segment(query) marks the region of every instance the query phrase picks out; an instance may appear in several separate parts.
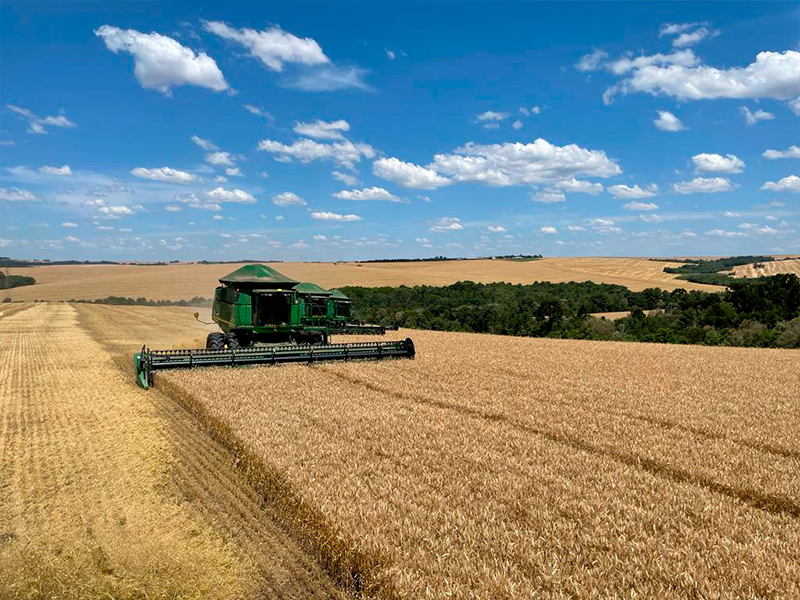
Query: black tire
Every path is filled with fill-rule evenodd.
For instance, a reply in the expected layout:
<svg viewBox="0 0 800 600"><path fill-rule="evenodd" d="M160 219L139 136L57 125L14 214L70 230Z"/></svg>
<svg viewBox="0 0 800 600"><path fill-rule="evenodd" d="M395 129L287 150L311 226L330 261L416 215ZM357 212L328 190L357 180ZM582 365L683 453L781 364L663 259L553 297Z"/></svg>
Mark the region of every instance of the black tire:
<svg viewBox="0 0 800 600"><path fill-rule="evenodd" d="M206 348L212 350L220 350L224 349L225 341L225 336L221 333L217 332L208 334Z"/></svg>
<svg viewBox="0 0 800 600"><path fill-rule="evenodd" d="M224 342L228 349L235 349L240 347L240 345L236 334L231 332L232 333L225 334L224 338Z"/></svg>

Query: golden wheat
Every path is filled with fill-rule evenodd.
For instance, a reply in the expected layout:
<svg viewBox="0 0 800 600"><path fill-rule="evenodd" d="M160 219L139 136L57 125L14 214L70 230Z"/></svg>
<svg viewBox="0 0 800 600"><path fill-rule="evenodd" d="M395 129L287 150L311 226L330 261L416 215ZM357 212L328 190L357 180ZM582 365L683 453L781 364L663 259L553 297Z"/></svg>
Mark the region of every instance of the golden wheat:
<svg viewBox="0 0 800 600"><path fill-rule="evenodd" d="M283 502L282 520L329 565L375 596L403 598L608 598L612 597L707 598L796 597L800 594L800 486L796 475L800 459L800 420L798 412L800 352L524 339L414 331L420 357L412 361L159 373L159 382L206 414L207 422L236 444L274 502Z"/></svg>
<svg viewBox="0 0 800 600"><path fill-rule="evenodd" d="M534 261L479 260L403 263L277 263L270 265L287 275L302 281L313 281L328 288L350 285L378 286L417 285L446 285L465 280L487 283L503 281L512 283L588 281L623 285L637 291L650 287L719 290L713 286L706 286L676 279L674 275L664 273L662 268L676 264L637 258L548 258ZM104 298L110 295L172 300L189 299L195 296L210 297L220 278L242 265L233 264L179 264L158 266L112 265L49 266L15 269L14 274L33 276L38 281L35 285L15 288L11 291L13 298L19 300L59 300Z"/></svg>
<svg viewBox="0 0 800 600"><path fill-rule="evenodd" d="M800 276L800 259L792 259L788 260L779 260L760 263L762 266L757 268L752 264L738 266L733 268L733 275L736 277L755 277L768 276L785 273L791 273Z"/></svg>

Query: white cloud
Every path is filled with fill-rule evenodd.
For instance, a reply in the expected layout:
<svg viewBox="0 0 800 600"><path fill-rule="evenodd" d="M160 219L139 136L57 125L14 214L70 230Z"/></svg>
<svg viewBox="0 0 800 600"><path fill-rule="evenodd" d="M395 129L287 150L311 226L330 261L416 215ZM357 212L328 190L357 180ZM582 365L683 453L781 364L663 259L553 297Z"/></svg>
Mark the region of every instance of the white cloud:
<svg viewBox="0 0 800 600"><path fill-rule="evenodd" d="M353 214L341 214L330 212L320 211L320 212L311 212L311 218L317 220L327 220L345 222L351 222L364 220L360 216Z"/></svg>
<svg viewBox="0 0 800 600"><path fill-rule="evenodd" d="M419 237L421 238L415 238L416 243L417 242L424 247L428 248L432 247L432 241L424 237Z"/></svg>
<svg viewBox="0 0 800 600"><path fill-rule="evenodd" d="M673 40L672 45L675 47L682 48L694 45L713 34L707 27L701 27L693 31L682 33Z"/></svg>
<svg viewBox="0 0 800 600"><path fill-rule="evenodd" d="M73 222L62 222L61 225L66 228L75 228L79 227L79 225Z"/></svg>
<svg viewBox="0 0 800 600"><path fill-rule="evenodd" d="M221 187L214 188L216 189L205 192L205 196L210 200L216 202L248 204L253 204L257 201L251 194L241 189L227 190Z"/></svg>
<svg viewBox="0 0 800 600"><path fill-rule="evenodd" d="M287 32L276 26L260 31L248 28L239 29L233 28L222 22L216 21L208 21L203 24L205 30L215 34L225 39L236 42L249 50L251 56L258 59L271 70L277 72L283 72L284 63L298 63L306 65L315 65L326 64L330 62L329 58L324 54L319 44L311 38L299 38Z"/></svg>
<svg viewBox="0 0 800 600"><path fill-rule="evenodd" d="M675 132L685 130L686 128L679 119L673 114L667 111L657 111L658 117L652 121L659 130Z"/></svg>
<svg viewBox="0 0 800 600"><path fill-rule="evenodd" d="M180 212L182 209L182 207L178 205L169 204L165 206L165 211L170 212Z"/></svg>
<svg viewBox="0 0 800 600"><path fill-rule="evenodd" d="M309 248L309 245L302 240L301 240L289 245L288 248L291 249L305 249Z"/></svg>
<svg viewBox="0 0 800 600"><path fill-rule="evenodd" d="M460 182L479 182L494 186L551 183L581 175L595 177L608 177L620 174L622 169L602 151L586 149L573 144L559 147L540 138L531 143L509 143L486 145L479 145L471 142L457 149L451 154L437 154L429 167L439 173L447 175Z"/></svg>
<svg viewBox="0 0 800 600"><path fill-rule="evenodd" d="M280 206L306 206L307 204L306 200L292 192L286 192L273 196L272 199L273 204Z"/></svg>
<svg viewBox="0 0 800 600"><path fill-rule="evenodd" d="M504 233L508 230L505 227L501 226L487 226L487 231L491 233Z"/></svg>
<svg viewBox="0 0 800 600"><path fill-rule="evenodd" d="M63 165L62 167L44 166L40 167L39 171L46 174L65 176L69 176L74 175L69 165Z"/></svg>
<svg viewBox="0 0 800 600"><path fill-rule="evenodd" d="M368 72L367 70L354 66L340 67L332 64L328 64L300 73L292 79L287 80L282 84L286 87L307 91L332 91L341 89L354 88L370 91L373 89L363 81Z"/></svg>
<svg viewBox="0 0 800 600"><path fill-rule="evenodd" d="M133 210L127 206L121 205L115 205L111 206L100 206L96 211L107 218L112 219L120 218L122 216L129 216L135 213Z"/></svg>
<svg viewBox="0 0 800 600"><path fill-rule="evenodd" d="M478 122L494 121L498 122L507 119L510 115L509 113L501 112L489 111L485 112L477 115L476 118Z"/></svg>
<svg viewBox="0 0 800 600"><path fill-rule="evenodd" d="M7 201L11 202L20 201L33 201L37 200L36 196L31 192L29 190L17 188L11 188L9 189L0 187L0 201Z"/></svg>
<svg viewBox="0 0 800 600"><path fill-rule="evenodd" d="M777 183L769 181L762 185L761 189L765 190L781 192L786 191L800 193L800 177L794 175L790 175L779 180Z"/></svg>
<svg viewBox="0 0 800 600"><path fill-rule="evenodd" d="M275 120L274 116L270 113L262 108L249 104L243 104L242 106L249 112L254 115L262 117L266 119L271 122L274 122Z"/></svg>
<svg viewBox="0 0 800 600"><path fill-rule="evenodd" d="M500 126L498 123L486 123L482 125L483 129L490 130L499 130Z"/></svg>
<svg viewBox="0 0 800 600"><path fill-rule="evenodd" d="M324 235L314 235L313 238L316 241L327 241L327 237Z"/></svg>
<svg viewBox="0 0 800 600"><path fill-rule="evenodd" d="M740 213L733 212L729 211L725 211L723 215L724 216L730 218L736 218L741 216Z"/></svg>
<svg viewBox="0 0 800 600"><path fill-rule="evenodd" d="M0 238L0 248L8 247L12 244L12 240L5 238Z"/></svg>
<svg viewBox="0 0 800 600"><path fill-rule="evenodd" d="M217 166L234 166L235 162L233 158L229 152L221 151L213 152L206 155L205 160L207 163Z"/></svg>
<svg viewBox="0 0 800 600"><path fill-rule="evenodd" d="M228 181L228 180L225 176L219 175L215 177L214 177L213 181L216 182L220 183L224 183Z"/></svg>
<svg viewBox="0 0 800 600"><path fill-rule="evenodd" d="M416 198L428 204L433 203L433 201L429 196L423 195L417 195Z"/></svg>
<svg viewBox="0 0 800 600"><path fill-rule="evenodd" d="M351 168L363 158L370 159L375 156L375 151L370 145L362 143L354 143L347 140L330 144L321 143L308 139L301 139L289 145L272 140L262 140L258 146L258 150L278 155L277 160L290 161L294 159L307 163L316 160L329 160L344 166Z"/></svg>
<svg viewBox="0 0 800 600"><path fill-rule="evenodd" d="M674 184L674 192L681 194L704 193L714 193L727 192L731 191L737 187L729 179L720 177L708 178L697 177L689 181L681 182Z"/></svg>
<svg viewBox="0 0 800 600"><path fill-rule="evenodd" d="M211 218L214 220L219 221L224 219L225 218L221 215L215 215Z"/></svg>
<svg viewBox="0 0 800 600"><path fill-rule="evenodd" d="M748 234L742 232L730 231L719 229L713 229L705 232L705 235L711 236L722 237L744 237Z"/></svg>
<svg viewBox="0 0 800 600"><path fill-rule="evenodd" d="M610 72L616 75L623 75L630 72L657 65L675 65L689 67L699 64L699 60L692 50L687 49L666 54L658 53L651 55L642 55L632 58L628 56L623 57L606 65Z"/></svg>
<svg viewBox="0 0 800 600"><path fill-rule="evenodd" d="M377 187L370 187L360 190L356 189L352 190L344 190L333 194L334 197L345 200L364 201L387 201L399 203L405 203L406 201L392 194L383 188Z"/></svg>
<svg viewBox="0 0 800 600"><path fill-rule="evenodd" d="M632 75L609 90L606 95L607 102L617 93L647 92L654 95L661 94L678 98L694 100L724 98L747 99L769 98L781 100L791 100L800 96L800 51L789 50L782 52L760 52L755 61L745 67L736 67L721 69L705 65L691 66L674 62L667 65L650 64L634 69Z"/></svg>
<svg viewBox="0 0 800 600"><path fill-rule="evenodd" d="M193 182L197 179L196 175L167 167L149 169L140 167L132 169L131 174L137 177L147 179L161 181L171 183L189 183Z"/></svg>
<svg viewBox="0 0 800 600"><path fill-rule="evenodd" d="M384 48L386 55L389 60L395 60L396 56L395 52L387 48Z"/></svg>
<svg viewBox="0 0 800 600"><path fill-rule="evenodd" d="M800 146L792 145L785 151L772 150L768 149L761 155L764 157L771 160L781 159L788 158L795 158L800 159Z"/></svg>
<svg viewBox="0 0 800 600"><path fill-rule="evenodd" d="M653 197L658 194L659 190L657 184L651 184L644 189L637 185L630 186L622 184L607 187L609 193L616 199L640 199Z"/></svg>
<svg viewBox="0 0 800 600"><path fill-rule="evenodd" d="M62 238L65 242L70 243L77 244L82 243L82 240L74 236L68 235Z"/></svg>
<svg viewBox="0 0 800 600"><path fill-rule="evenodd" d="M233 177L242 177L243 175L239 167L229 167L231 168L226 168L225 173L226 171L226 175Z"/></svg>
<svg viewBox="0 0 800 600"><path fill-rule="evenodd" d="M787 103L789 107L796 115L800 116L800 95L799 97Z"/></svg>
<svg viewBox="0 0 800 600"><path fill-rule="evenodd" d="M524 107L521 107L517 110L519 110L519 113L526 117L530 116L530 111L528 108Z"/></svg>
<svg viewBox="0 0 800 600"><path fill-rule="evenodd" d="M541 110L539 106L534 106L530 109L532 114L540 114Z"/></svg>
<svg viewBox="0 0 800 600"><path fill-rule="evenodd" d="M649 211L656 210L659 208L657 204L653 203L644 203L636 201L632 201L623 205L623 208L627 210L644 211Z"/></svg>
<svg viewBox="0 0 800 600"><path fill-rule="evenodd" d="M41 118L28 109L11 104L5 105L14 113L27 120L29 125L28 132L35 134L48 134L47 130L45 126L51 126L63 128L76 128L77 126L63 114L56 116L49 116Z"/></svg>
<svg viewBox="0 0 800 600"><path fill-rule="evenodd" d="M567 229L572 232L581 232L586 231L586 228L582 226L576 225L569 225L568 224Z"/></svg>
<svg viewBox="0 0 800 600"><path fill-rule="evenodd" d="M282 215L277 215L275 218L275 220L280 222L285 220L285 217Z"/></svg>
<svg viewBox="0 0 800 600"><path fill-rule="evenodd" d="M756 110L755 112L751 112L747 106L740 107L740 112L744 117L747 125L752 126L762 121L774 120L774 114L765 111L761 109Z"/></svg>
<svg viewBox="0 0 800 600"><path fill-rule="evenodd" d="M702 153L691 157L698 172L708 172L734 174L741 173L745 167L745 163L735 155L731 154L724 156L712 153Z"/></svg>
<svg viewBox="0 0 800 600"><path fill-rule="evenodd" d="M354 186L359 183L357 177L349 174L334 170L332 173L333 178L349 186Z"/></svg>
<svg viewBox="0 0 800 600"><path fill-rule="evenodd" d="M551 226L542 226L539 231L545 234L557 234L557 230L555 227Z"/></svg>
<svg viewBox="0 0 800 600"><path fill-rule="evenodd" d="M602 184L598 183L593 183L588 181L573 178L566 180L557 182L553 185L555 187L569 193L584 193L592 195L596 195L602 192L604 188Z"/></svg>
<svg viewBox="0 0 800 600"><path fill-rule="evenodd" d="M550 204L551 203L558 203L563 202L567 199L563 192L553 189L545 189L543 191L531 194L531 198L534 202Z"/></svg>
<svg viewBox="0 0 800 600"><path fill-rule="evenodd" d="M703 25L702 23L692 22L690 23L664 23L660 26L659 33L659 37L662 37L666 35L677 35L700 26Z"/></svg>
<svg viewBox="0 0 800 600"><path fill-rule="evenodd" d="M407 188L422 189L430 190L451 184L451 180L440 175L434 170L411 163L402 161L393 157L388 158L380 158L373 163L373 174Z"/></svg>
<svg viewBox="0 0 800 600"><path fill-rule="evenodd" d="M512 125L513 129L518 130L520 130L524 126L521 120L518 119L514 121L514 123Z"/></svg>
<svg viewBox="0 0 800 600"><path fill-rule="evenodd" d="M761 227L756 230L756 233L762 235L775 235L779 232L778 231L766 225Z"/></svg>
<svg viewBox="0 0 800 600"><path fill-rule="evenodd" d="M464 228L460 223L460 219L456 217L442 217L431 226L429 230L432 232L443 232L461 230Z"/></svg>
<svg viewBox="0 0 800 600"><path fill-rule="evenodd" d="M602 68L605 61L608 57L608 53L600 49L595 48L588 54L581 57L574 67L579 71L584 72L588 72L600 70Z"/></svg>
<svg viewBox="0 0 800 600"><path fill-rule="evenodd" d="M134 56L135 65L134 73L141 86L145 88L155 89L165 94L169 94L172 87L184 85L194 85L209 88L216 91L226 90L229 86L215 61L202 51L198 54L169 37L155 33L145 34L132 29L124 30L108 25L103 25L93 33L102 38L109 50L115 53L126 52Z"/></svg>
<svg viewBox="0 0 800 600"><path fill-rule="evenodd" d="M205 150L210 151L218 150L218 147L208 140L201 138L196 135L192 135L191 141L200 147Z"/></svg>
<svg viewBox="0 0 800 600"><path fill-rule="evenodd" d="M296 122L293 129L295 133L307 137L325 140L340 140L344 139L343 133L349 132L350 126L347 121L341 119L330 122L326 122L321 120L317 120L313 122Z"/></svg>

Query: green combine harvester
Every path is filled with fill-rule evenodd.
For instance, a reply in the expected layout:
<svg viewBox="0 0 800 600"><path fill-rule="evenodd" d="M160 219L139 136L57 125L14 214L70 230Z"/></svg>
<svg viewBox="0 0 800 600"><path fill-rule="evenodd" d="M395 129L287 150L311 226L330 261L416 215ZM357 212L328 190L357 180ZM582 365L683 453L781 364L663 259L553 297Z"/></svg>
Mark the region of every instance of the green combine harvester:
<svg viewBox="0 0 800 600"><path fill-rule="evenodd" d="M413 358L415 354L414 342L409 338L404 340L334 344L329 343L329 334L385 334L384 326L358 323L353 320L352 301L338 290L329 291L315 284L295 281L265 265L251 264L240 268L219 280L222 285L216 288L212 308L212 318L222 331L208 334L205 349L181 350L149 350L146 346L133 357L137 382L143 389L152 386L154 370L211 366L237 366L299 362L310 363L326 361L373 360L388 358Z"/></svg>

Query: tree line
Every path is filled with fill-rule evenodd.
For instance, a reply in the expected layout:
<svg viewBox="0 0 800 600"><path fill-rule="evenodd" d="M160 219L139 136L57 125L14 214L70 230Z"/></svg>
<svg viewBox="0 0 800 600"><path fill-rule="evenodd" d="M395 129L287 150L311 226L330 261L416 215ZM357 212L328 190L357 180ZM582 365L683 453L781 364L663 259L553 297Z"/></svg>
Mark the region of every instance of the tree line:
<svg viewBox="0 0 800 600"><path fill-rule="evenodd" d="M557 283L537 282L527 285L503 283L482 284L466 281L447 286L354 287L341 288L354 302L358 318L367 321L412 328L539 337L765 347L800 348L800 279L791 273L752 280L734 280L724 292L648 289L636 292L619 285L584 282ZM631 311L628 316L614 321L596 318L591 313Z"/></svg>

